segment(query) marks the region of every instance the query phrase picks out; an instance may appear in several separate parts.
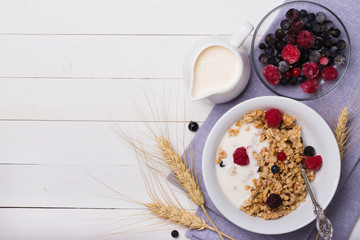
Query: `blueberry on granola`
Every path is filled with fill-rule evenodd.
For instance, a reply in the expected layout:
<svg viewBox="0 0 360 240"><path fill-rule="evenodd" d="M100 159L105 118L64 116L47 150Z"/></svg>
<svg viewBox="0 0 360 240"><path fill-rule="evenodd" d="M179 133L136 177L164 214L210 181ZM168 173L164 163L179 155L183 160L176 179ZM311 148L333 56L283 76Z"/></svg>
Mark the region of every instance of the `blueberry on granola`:
<svg viewBox="0 0 360 240"><path fill-rule="evenodd" d="M280 170L280 169L277 165L273 165L271 168L271 172L274 174L278 173Z"/></svg>
<svg viewBox="0 0 360 240"><path fill-rule="evenodd" d="M304 155L309 156L314 156L316 154L315 149L311 146L306 146L304 150Z"/></svg>
<svg viewBox="0 0 360 240"><path fill-rule="evenodd" d="M277 194L271 193L273 194L270 194L266 201L266 204L272 209L278 208L281 205L282 201L281 197Z"/></svg>

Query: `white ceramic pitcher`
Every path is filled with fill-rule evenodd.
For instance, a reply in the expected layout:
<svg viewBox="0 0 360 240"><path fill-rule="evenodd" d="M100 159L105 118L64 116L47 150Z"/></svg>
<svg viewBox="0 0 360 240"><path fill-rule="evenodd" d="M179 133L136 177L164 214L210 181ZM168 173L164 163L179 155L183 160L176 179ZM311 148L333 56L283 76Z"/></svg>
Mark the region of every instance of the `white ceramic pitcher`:
<svg viewBox="0 0 360 240"><path fill-rule="evenodd" d="M236 34L228 41L218 37L212 37L204 38L195 43L189 50L185 56L183 64L183 76L185 81L189 88L189 95L191 100L196 100L207 99L215 104L227 102L235 98L243 91L249 81L251 69L249 59L247 54L242 47L243 42L253 29L253 27L250 23L246 22L241 25L238 35ZM197 97L193 96L194 74L194 68L199 55L206 49L213 46L221 46L231 51L234 55L239 65L239 69L236 74L232 79L232 81L205 95Z"/></svg>

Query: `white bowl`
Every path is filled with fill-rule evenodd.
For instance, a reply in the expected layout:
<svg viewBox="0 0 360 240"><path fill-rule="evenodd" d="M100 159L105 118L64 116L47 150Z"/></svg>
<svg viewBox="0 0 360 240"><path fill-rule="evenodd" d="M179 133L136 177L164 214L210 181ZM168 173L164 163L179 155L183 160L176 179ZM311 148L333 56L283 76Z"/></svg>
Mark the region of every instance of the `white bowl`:
<svg viewBox="0 0 360 240"><path fill-rule="evenodd" d="M296 124L301 126L302 130L302 137L305 145L312 145L316 150L317 154L321 155L323 160L323 165L316 173L315 181L311 183L312 188L319 203L325 209L333 198L338 185L341 170L339 149L335 138L332 131L322 117L311 108L300 102L287 98L275 96L265 96L251 99L238 104L223 115L214 126L209 135L204 148L202 159L202 169L205 186L212 201L220 212L230 221L240 227L253 232L264 234L281 234L293 231L305 226L315 219L310 198L308 194L306 200L296 210L287 215L275 220L265 220L261 218L250 216L233 206L223 193L218 183L215 172L215 166L216 152L219 144L227 129L246 114L256 109L265 110L271 108L275 108L296 118Z"/></svg>

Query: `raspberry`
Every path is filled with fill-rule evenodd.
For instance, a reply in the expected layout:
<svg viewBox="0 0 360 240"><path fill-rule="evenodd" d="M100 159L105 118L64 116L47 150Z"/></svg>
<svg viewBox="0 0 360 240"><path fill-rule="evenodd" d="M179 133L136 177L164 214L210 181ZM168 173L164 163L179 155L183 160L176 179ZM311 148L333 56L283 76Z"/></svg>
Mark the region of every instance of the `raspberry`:
<svg viewBox="0 0 360 240"><path fill-rule="evenodd" d="M285 41L289 44L296 44L296 42L297 34L291 30L290 30L286 32L285 37Z"/></svg>
<svg viewBox="0 0 360 240"><path fill-rule="evenodd" d="M243 147L239 147L234 151L233 156L234 163L243 166L245 166L249 164L249 158L247 154L246 149Z"/></svg>
<svg viewBox="0 0 360 240"><path fill-rule="evenodd" d="M317 156L308 156L305 160L305 167L311 170L315 171L319 169L321 167L322 163L322 157L319 155L315 155Z"/></svg>
<svg viewBox="0 0 360 240"><path fill-rule="evenodd" d="M290 78L292 75L292 71L291 70L289 71L284 73L283 76L287 78Z"/></svg>
<svg viewBox="0 0 360 240"><path fill-rule="evenodd" d="M304 74L306 78L310 79L314 79L318 74L319 72L319 68L317 64L318 63L306 62L308 63L304 63L302 67L303 74Z"/></svg>
<svg viewBox="0 0 360 240"><path fill-rule="evenodd" d="M277 127L280 123L282 119L281 112L277 109L269 109L265 114L265 119L267 123L270 127Z"/></svg>
<svg viewBox="0 0 360 240"><path fill-rule="evenodd" d="M337 70L334 67L330 66L326 66L328 67L324 67L322 71L322 78L327 81L330 81L336 79L338 74Z"/></svg>
<svg viewBox="0 0 360 240"><path fill-rule="evenodd" d="M283 152L281 152L277 154L277 159L280 161L284 161L287 157L285 153Z"/></svg>
<svg viewBox="0 0 360 240"><path fill-rule="evenodd" d="M280 196L277 194L271 193L273 194L270 194L268 198L266 200L266 204L272 209L274 209L278 207L282 204L282 200Z"/></svg>
<svg viewBox="0 0 360 240"><path fill-rule="evenodd" d="M329 61L329 58L325 57L321 57L319 61L320 64L324 66L328 65Z"/></svg>
<svg viewBox="0 0 360 240"><path fill-rule="evenodd" d="M301 55L299 49L295 46L291 44L287 44L283 49L281 53L281 55L285 61L286 60L289 64L292 64L296 62L300 59Z"/></svg>
<svg viewBox="0 0 360 240"><path fill-rule="evenodd" d="M281 74L277 67L273 65L269 64L264 68L263 73L264 76L269 83L273 85L277 85L280 82L281 78Z"/></svg>
<svg viewBox="0 0 360 240"><path fill-rule="evenodd" d="M297 37L297 42L300 47L304 49L308 49L312 47L313 46L315 42L315 38L313 34L310 32L306 30L304 30L300 32Z"/></svg>
<svg viewBox="0 0 360 240"><path fill-rule="evenodd" d="M296 34L300 33L305 27L303 22L300 20L296 21L291 24L291 30Z"/></svg>
<svg viewBox="0 0 360 240"><path fill-rule="evenodd" d="M301 70L298 68L294 68L292 71L292 75L295 77L297 77L301 75Z"/></svg>
<svg viewBox="0 0 360 240"><path fill-rule="evenodd" d="M322 75L320 71L319 72L317 75L313 80L320 80L322 77Z"/></svg>
<svg viewBox="0 0 360 240"><path fill-rule="evenodd" d="M311 80L311 79L306 81L301 84L301 89L306 93L310 94L315 92L318 88L318 84L316 80Z"/></svg>

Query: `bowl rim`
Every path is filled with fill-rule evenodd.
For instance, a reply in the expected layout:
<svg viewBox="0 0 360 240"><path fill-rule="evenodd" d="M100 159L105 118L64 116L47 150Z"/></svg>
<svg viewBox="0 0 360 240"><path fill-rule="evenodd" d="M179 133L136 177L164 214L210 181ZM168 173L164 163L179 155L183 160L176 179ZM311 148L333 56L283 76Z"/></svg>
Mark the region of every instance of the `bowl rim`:
<svg viewBox="0 0 360 240"><path fill-rule="evenodd" d="M336 147L334 157L339 159L339 161L334 163L337 170L333 176L334 181L331 190L329 193L329 198L321 204L324 210L331 202L337 190L341 173L341 165L339 149L332 131L329 126L319 113L318 113L313 109L301 102L292 99L279 96L260 96L262 97L251 98L231 108L215 123L208 136L205 143L202 155L202 159L209 159L210 149L214 149L212 145L218 131L224 128L224 123L229 117L232 118L234 114L239 112L246 105L251 103L255 105L255 109L260 107L256 105L263 105L267 103L278 104L283 104L287 101L286 105L297 106L296 108L305 109L310 112L313 117L316 118L316 122L322 122L322 126L326 129L327 132L331 132L333 137L328 140L331 145ZM252 228L248 226L241 225L234 217L230 216L228 211L222 207L223 203L216 193L217 186L213 186L209 181L214 176L206 171L210 165L209 161L202 161L202 174L205 187L214 205L224 217L236 225L242 228L255 233L277 235L292 232L304 227L315 220L315 215L305 221L297 226L284 230L271 231L263 230L260 228ZM307 201L310 201L308 194L307 196Z"/></svg>
<svg viewBox="0 0 360 240"><path fill-rule="evenodd" d="M342 80L348 70L351 59L351 41L350 36L347 29L341 20L333 11L321 4L315 2L309 1L305 1L302 0L298 1L293 1L281 4L270 11L264 16L258 24L254 32L251 43L251 58L252 64L256 74L260 80L269 90L277 95L294 99L300 101L304 101L313 100L321 97L331 92ZM285 6L296 4L296 3L300 3L313 4L319 7L324 9L332 14L338 21L343 28L346 36L348 40L348 56L345 68L342 74L335 84L331 88L320 94L317 90L317 94L313 94L306 98L299 98L283 94L270 87L263 78L262 74L257 69L255 61L256 61L254 54L255 44L256 38L259 30L265 20L274 12L280 9Z"/></svg>

